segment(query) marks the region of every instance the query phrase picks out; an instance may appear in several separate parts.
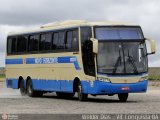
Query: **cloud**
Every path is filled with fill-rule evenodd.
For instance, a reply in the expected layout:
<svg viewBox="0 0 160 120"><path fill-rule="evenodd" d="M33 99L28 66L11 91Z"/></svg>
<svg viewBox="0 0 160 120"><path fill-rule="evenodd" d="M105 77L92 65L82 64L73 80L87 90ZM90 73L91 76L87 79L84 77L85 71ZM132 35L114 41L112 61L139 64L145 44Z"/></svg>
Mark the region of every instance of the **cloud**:
<svg viewBox="0 0 160 120"><path fill-rule="evenodd" d="M31 0L24 1L18 0L9 0L9 2L6 2L6 0L2 0L0 15L1 15L0 23L3 24L20 25L20 24L24 25L29 24L40 24L49 22L54 21L68 19L73 19L87 18L86 16L88 16L88 18L92 18L92 17L97 18L99 17L93 17L98 13L101 8L91 5L91 2L93 5L96 1L97 4L97 1L93 0L94 1L89 0L85 1L86 0L80 1L70 0L64 1L66 0L54 0L56 1L50 0L34 0L34 2ZM95 9L99 9L98 11Z"/></svg>
<svg viewBox="0 0 160 120"><path fill-rule="evenodd" d="M7 33L10 31L14 31L31 28L33 25L33 27L48 23L55 21L59 21L73 19L82 19L92 21L108 21L106 20L113 21L124 21L133 23L141 25L144 32L145 36L150 37L157 40L157 44L158 48L160 47L160 41L158 41L160 38L160 33L159 35L160 27L159 21L160 17L159 15L160 11L160 0L33 0L1 0L0 9L0 17L1 15L0 24L0 38L1 40L0 51L5 51L5 44ZM150 62L151 61L150 65L159 59L160 50L158 49L158 54L148 58Z"/></svg>
<svg viewBox="0 0 160 120"><path fill-rule="evenodd" d="M6 48L6 42L8 33L14 31L20 31L28 29L32 29L37 28L37 25L29 26L18 26L4 25L0 25L0 40L1 42L0 47L0 51L1 53L5 52Z"/></svg>

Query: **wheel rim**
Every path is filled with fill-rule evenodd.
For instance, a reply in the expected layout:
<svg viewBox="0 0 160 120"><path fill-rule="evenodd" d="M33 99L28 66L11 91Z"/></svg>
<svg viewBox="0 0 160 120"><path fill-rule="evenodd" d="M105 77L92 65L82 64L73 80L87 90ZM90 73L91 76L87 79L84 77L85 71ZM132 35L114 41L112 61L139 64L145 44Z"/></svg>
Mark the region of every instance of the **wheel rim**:
<svg viewBox="0 0 160 120"><path fill-rule="evenodd" d="M28 90L29 94L31 94L32 93L31 86L30 84Z"/></svg>
<svg viewBox="0 0 160 120"><path fill-rule="evenodd" d="M21 94L22 93L26 92L25 91L24 85L23 82L21 82L20 87Z"/></svg>
<svg viewBox="0 0 160 120"><path fill-rule="evenodd" d="M22 94L23 93L25 92L24 86L23 88L21 86L20 90Z"/></svg>
<svg viewBox="0 0 160 120"><path fill-rule="evenodd" d="M78 87L78 95L81 100L82 94L82 88L80 84Z"/></svg>

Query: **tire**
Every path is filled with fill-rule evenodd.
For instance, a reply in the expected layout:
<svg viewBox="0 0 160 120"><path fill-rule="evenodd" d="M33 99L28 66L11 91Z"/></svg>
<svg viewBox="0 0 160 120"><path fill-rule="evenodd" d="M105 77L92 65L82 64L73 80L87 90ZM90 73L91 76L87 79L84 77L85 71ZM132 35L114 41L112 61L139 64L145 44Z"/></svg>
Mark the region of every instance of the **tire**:
<svg viewBox="0 0 160 120"><path fill-rule="evenodd" d="M80 82L79 83L77 87L78 99L80 101L84 101L88 98L88 94L86 94L82 93L82 86Z"/></svg>
<svg viewBox="0 0 160 120"><path fill-rule="evenodd" d="M27 84L27 93L29 97L38 97L42 95L42 94L39 93L41 92L36 91L33 89L32 80L29 80Z"/></svg>
<svg viewBox="0 0 160 120"><path fill-rule="evenodd" d="M119 101L122 102L126 102L128 98L128 93L120 93L122 94L118 94Z"/></svg>
<svg viewBox="0 0 160 120"><path fill-rule="evenodd" d="M22 80L24 79L20 80L20 92L22 96L25 96L26 94L26 90L24 84L24 80Z"/></svg>

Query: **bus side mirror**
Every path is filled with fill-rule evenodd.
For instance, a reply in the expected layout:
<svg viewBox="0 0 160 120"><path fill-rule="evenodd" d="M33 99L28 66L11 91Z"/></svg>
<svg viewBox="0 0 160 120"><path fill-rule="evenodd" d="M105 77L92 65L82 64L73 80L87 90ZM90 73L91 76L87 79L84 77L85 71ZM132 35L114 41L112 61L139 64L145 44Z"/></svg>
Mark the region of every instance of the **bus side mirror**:
<svg viewBox="0 0 160 120"><path fill-rule="evenodd" d="M94 38L89 39L92 41L93 45L93 53L96 54L98 53L98 40Z"/></svg>
<svg viewBox="0 0 160 120"><path fill-rule="evenodd" d="M147 55L155 54L156 52L156 44L155 40L154 40L147 38L146 39L150 44L151 53L147 53Z"/></svg>

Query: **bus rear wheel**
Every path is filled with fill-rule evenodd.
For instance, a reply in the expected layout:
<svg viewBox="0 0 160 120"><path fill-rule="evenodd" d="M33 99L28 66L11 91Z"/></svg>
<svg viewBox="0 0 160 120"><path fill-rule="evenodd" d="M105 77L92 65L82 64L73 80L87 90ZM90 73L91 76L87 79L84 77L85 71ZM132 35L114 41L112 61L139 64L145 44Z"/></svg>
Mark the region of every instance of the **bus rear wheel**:
<svg viewBox="0 0 160 120"><path fill-rule="evenodd" d="M26 95L26 90L24 84L24 80L22 80L24 79L20 80L20 92L22 96Z"/></svg>
<svg viewBox="0 0 160 120"><path fill-rule="evenodd" d="M27 84L27 93L29 97L40 97L44 94L43 93L42 91L36 91L33 89L32 80L29 80Z"/></svg>
<svg viewBox="0 0 160 120"><path fill-rule="evenodd" d="M120 93L119 95L118 93L118 97L120 101L121 102L126 102L128 98L128 93Z"/></svg>
<svg viewBox="0 0 160 120"><path fill-rule="evenodd" d="M88 98L88 94L86 94L82 93L82 86L80 82L79 82L77 90L78 96L79 101L84 101Z"/></svg>

